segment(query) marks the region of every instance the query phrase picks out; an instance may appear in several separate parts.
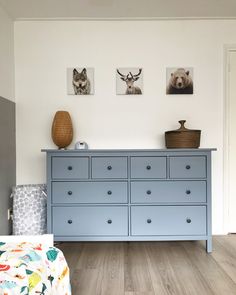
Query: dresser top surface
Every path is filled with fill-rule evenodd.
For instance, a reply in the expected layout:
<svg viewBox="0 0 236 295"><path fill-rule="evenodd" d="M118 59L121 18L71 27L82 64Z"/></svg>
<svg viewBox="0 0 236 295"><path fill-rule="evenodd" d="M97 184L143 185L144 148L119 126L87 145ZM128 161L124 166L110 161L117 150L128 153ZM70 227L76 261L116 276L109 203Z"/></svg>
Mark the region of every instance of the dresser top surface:
<svg viewBox="0 0 236 295"><path fill-rule="evenodd" d="M43 152L52 153L76 153L81 152L79 153L94 152L98 153L101 152L101 153L108 152L122 153L129 152L206 152L215 151L218 149L214 148L196 148L198 149L192 148L185 149L181 148L178 148L174 149L44 149L40 150Z"/></svg>

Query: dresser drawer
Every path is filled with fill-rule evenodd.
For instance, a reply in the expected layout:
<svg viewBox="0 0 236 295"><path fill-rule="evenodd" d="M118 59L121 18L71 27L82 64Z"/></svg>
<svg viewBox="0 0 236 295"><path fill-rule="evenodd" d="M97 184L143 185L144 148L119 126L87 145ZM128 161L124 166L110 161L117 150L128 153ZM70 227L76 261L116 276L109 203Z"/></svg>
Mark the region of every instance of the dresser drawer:
<svg viewBox="0 0 236 295"><path fill-rule="evenodd" d="M127 207L112 207L53 207L53 231L54 235L59 236L128 236L128 211Z"/></svg>
<svg viewBox="0 0 236 295"><path fill-rule="evenodd" d="M185 157L179 156L181 157L170 157L170 178L206 178L206 157L202 156L189 156Z"/></svg>
<svg viewBox="0 0 236 295"><path fill-rule="evenodd" d="M206 206L139 206L133 206L131 209L131 231L132 235L148 236L157 235L169 235L173 236L178 235L206 235Z"/></svg>
<svg viewBox="0 0 236 295"><path fill-rule="evenodd" d="M57 179L87 179L88 177L88 169L89 165L88 164L89 162L88 157L52 157L52 178Z"/></svg>
<svg viewBox="0 0 236 295"><path fill-rule="evenodd" d="M137 178L135 179L142 178L166 178L166 157L131 157L131 178Z"/></svg>
<svg viewBox="0 0 236 295"><path fill-rule="evenodd" d="M52 202L55 203L128 203L128 188L127 182L52 182Z"/></svg>
<svg viewBox="0 0 236 295"><path fill-rule="evenodd" d="M206 202L206 181L140 181L138 182L131 182L131 202L134 203L180 203Z"/></svg>
<svg viewBox="0 0 236 295"><path fill-rule="evenodd" d="M120 178L122 179L127 178L127 166L128 164L127 157L92 157L92 177L93 179L106 178Z"/></svg>

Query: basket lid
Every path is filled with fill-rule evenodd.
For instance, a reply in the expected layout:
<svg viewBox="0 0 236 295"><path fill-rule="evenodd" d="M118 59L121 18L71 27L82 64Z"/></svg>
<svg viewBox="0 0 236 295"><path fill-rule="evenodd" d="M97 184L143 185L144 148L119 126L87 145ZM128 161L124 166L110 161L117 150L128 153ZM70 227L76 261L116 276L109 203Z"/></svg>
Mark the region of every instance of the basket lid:
<svg viewBox="0 0 236 295"><path fill-rule="evenodd" d="M167 134L172 133L189 132L192 132L197 133L195 132L199 133L202 131L200 130L195 130L186 128L184 125L186 121L187 120L181 120L177 122L181 123L179 124L181 125L179 129L168 131L164 132Z"/></svg>

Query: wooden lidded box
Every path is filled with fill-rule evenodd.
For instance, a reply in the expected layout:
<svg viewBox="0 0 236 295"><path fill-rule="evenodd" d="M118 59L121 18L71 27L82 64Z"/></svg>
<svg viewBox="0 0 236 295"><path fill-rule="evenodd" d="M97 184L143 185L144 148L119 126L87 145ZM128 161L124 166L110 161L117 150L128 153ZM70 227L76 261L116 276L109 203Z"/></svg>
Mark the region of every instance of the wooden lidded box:
<svg viewBox="0 0 236 295"><path fill-rule="evenodd" d="M179 129L165 132L165 140L166 148L197 148L200 146L200 142L201 130L196 130L186 129L184 125L186 121L184 120L180 120L179 122L181 125Z"/></svg>

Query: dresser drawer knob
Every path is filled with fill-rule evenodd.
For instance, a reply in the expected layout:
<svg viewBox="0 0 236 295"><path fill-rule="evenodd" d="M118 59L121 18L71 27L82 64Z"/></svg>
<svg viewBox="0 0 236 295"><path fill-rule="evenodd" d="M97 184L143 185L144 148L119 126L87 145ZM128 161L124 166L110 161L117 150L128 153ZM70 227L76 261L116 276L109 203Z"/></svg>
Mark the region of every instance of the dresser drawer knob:
<svg viewBox="0 0 236 295"><path fill-rule="evenodd" d="M112 195L112 191L110 189L107 193L108 195Z"/></svg>
<svg viewBox="0 0 236 295"><path fill-rule="evenodd" d="M147 195L151 195L151 190L147 190L146 193Z"/></svg>
<svg viewBox="0 0 236 295"><path fill-rule="evenodd" d="M112 170L112 166L109 165L107 168L107 170Z"/></svg>
<svg viewBox="0 0 236 295"><path fill-rule="evenodd" d="M190 165L186 165L186 169L188 170L192 168L191 167Z"/></svg>
<svg viewBox="0 0 236 295"><path fill-rule="evenodd" d="M108 224L112 224L112 220L110 219L108 220L107 221Z"/></svg>
<svg viewBox="0 0 236 295"><path fill-rule="evenodd" d="M70 195L72 195L72 191L68 191L68 195L72 196Z"/></svg>
<svg viewBox="0 0 236 295"><path fill-rule="evenodd" d="M147 165L146 168L147 170L151 170L151 166L149 165Z"/></svg>
<svg viewBox="0 0 236 295"><path fill-rule="evenodd" d="M191 223L192 222L190 218L187 218L186 221L187 223Z"/></svg>
<svg viewBox="0 0 236 295"><path fill-rule="evenodd" d="M68 224L72 224L72 220L68 220Z"/></svg>
<svg viewBox="0 0 236 295"><path fill-rule="evenodd" d="M191 194L191 190L186 190L186 194L189 195Z"/></svg>
<svg viewBox="0 0 236 295"><path fill-rule="evenodd" d="M67 170L68 169L70 171L74 168L72 166L68 166Z"/></svg>
<svg viewBox="0 0 236 295"><path fill-rule="evenodd" d="M153 221L151 219L147 219L147 223L149 224Z"/></svg>

